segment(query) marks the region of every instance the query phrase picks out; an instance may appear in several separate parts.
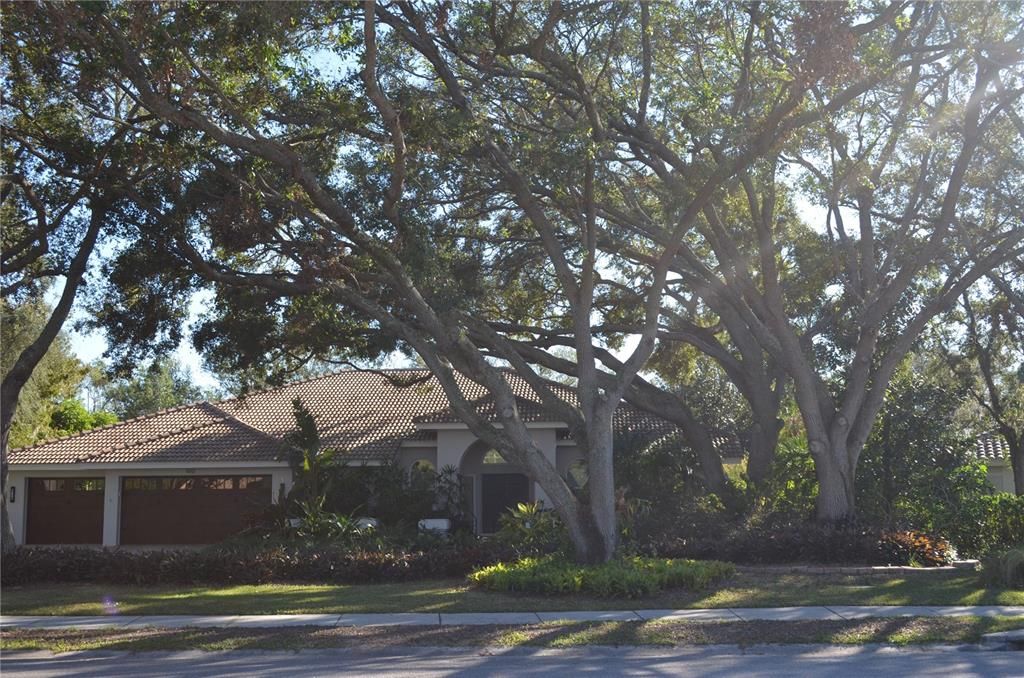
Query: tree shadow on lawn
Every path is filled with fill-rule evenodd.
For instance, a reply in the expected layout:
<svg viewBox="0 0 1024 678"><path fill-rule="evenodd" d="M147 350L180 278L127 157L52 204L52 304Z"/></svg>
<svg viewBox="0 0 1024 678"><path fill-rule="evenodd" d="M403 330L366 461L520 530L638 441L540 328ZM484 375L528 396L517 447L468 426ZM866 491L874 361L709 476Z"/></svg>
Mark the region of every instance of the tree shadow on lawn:
<svg viewBox="0 0 1024 678"><path fill-rule="evenodd" d="M985 618L937 618L907 617L895 618L830 621L757 621L711 622L651 621L546 623L529 625L345 627L239 628L127 629L8 629L3 634L3 649L49 649L57 652L83 650L155 651L160 650L288 650L337 648L372 649L408 646L435 647L498 647L525 646L563 648L588 645L609 646L690 646L715 644L740 645L800 643L831 644L892 643L951 643L974 642L984 633L1022 625L1020 621Z"/></svg>
<svg viewBox="0 0 1024 678"><path fill-rule="evenodd" d="M4 588L3 614L83 615L232 614L361 613L416 612L438 613L503 611L543 611L749 607L819 605L941 605L1024 604L1024 592L983 587L976 575L949 575L934 573L886 579L880 577L793 574L777 575L740 574L701 591L672 589L644 599L595 598L581 595L547 596L491 592L469 587L464 580L437 580L359 585L325 584L278 584L247 586L163 586L149 587L90 585L38 585Z"/></svg>

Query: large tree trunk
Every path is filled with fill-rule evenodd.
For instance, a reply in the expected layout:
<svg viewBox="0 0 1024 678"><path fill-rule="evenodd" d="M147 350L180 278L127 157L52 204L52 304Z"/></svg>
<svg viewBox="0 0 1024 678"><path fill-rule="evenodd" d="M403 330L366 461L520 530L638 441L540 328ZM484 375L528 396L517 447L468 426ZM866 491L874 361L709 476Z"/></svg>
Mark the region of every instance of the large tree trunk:
<svg viewBox="0 0 1024 678"><path fill-rule="evenodd" d="M818 439L812 439L809 444L815 463L816 476L819 484L819 491L816 503L816 516L818 521L824 523L840 523L852 520L855 515L854 469L849 462L848 450L845 444L832 442L827 444Z"/></svg>
<svg viewBox="0 0 1024 678"><path fill-rule="evenodd" d="M7 457L9 435L10 431L10 421L5 419L2 428L2 440L0 440L0 496L0 533L0 551L7 554L16 547L13 530L7 506L9 469Z"/></svg>
<svg viewBox="0 0 1024 678"><path fill-rule="evenodd" d="M592 522L592 544L587 544L581 553L579 547L584 545L577 545L577 556L589 562L605 562L613 557L618 545L618 528L615 507L616 500L614 476L613 443L613 436L611 416L590 423L590 440L587 452L588 464L588 491L589 511Z"/></svg>
<svg viewBox="0 0 1024 678"><path fill-rule="evenodd" d="M700 464L700 474L706 490L724 499L727 495L729 482L724 470L721 454L715 447L712 436L705 427L693 421L693 425L684 428L684 433L688 442L697 456Z"/></svg>
<svg viewBox="0 0 1024 678"><path fill-rule="evenodd" d="M1014 483L1014 491L1017 496L1024 496L1024 436L1018 436L1015 432L1010 435L1004 436L1007 440L1011 465L1013 473Z"/></svg>
<svg viewBox="0 0 1024 678"><path fill-rule="evenodd" d="M780 435L784 422L777 418L777 408L775 413L770 417L755 422L751 430L748 451L747 478L753 485L759 485L767 479L771 472Z"/></svg>
<svg viewBox="0 0 1024 678"><path fill-rule="evenodd" d="M3 379L0 389L0 472L0 493L3 497L0 506L2 525L2 542L0 550L7 553L15 547L13 532L7 509L8 447L11 426L21 392L38 364L59 334L71 310L77 291L80 286L106 214L105 203L92 202L91 207L90 223L66 274L64 288L59 299L39 336L23 350Z"/></svg>

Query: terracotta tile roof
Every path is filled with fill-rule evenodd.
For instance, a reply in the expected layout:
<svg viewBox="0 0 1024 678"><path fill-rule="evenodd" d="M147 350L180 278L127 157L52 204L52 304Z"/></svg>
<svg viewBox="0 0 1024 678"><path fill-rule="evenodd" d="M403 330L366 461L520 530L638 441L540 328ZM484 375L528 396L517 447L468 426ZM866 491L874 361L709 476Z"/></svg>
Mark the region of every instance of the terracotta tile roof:
<svg viewBox="0 0 1024 678"><path fill-rule="evenodd" d="M176 408L75 435L11 451L11 464L54 463L98 463L230 461L278 461L288 458L285 437L295 429L292 401L299 397L317 420L323 445L343 451L350 460L392 460L404 441L433 440L437 433L422 429L422 425L459 422L439 385L429 372L420 368L376 371L344 371L215 403L202 403ZM671 424L624 404L617 411L614 424L618 430L645 431L678 436L678 430ZM517 397L521 417L528 422L552 421L527 383L511 371L507 377ZM495 416L494 401L482 386L460 376L460 387L481 414ZM571 388L557 386L561 396L572 398Z"/></svg>
<svg viewBox="0 0 1024 678"><path fill-rule="evenodd" d="M272 461L284 458L287 450L282 443L233 419L229 414L208 403L200 403L162 411L67 437L47 441L28 447L12 450L9 454L10 464L16 464L231 461Z"/></svg>
<svg viewBox="0 0 1024 678"><path fill-rule="evenodd" d="M1009 447L1004 438L1000 435L996 433L987 433L978 437L975 442L975 455L980 459L996 460L1009 458Z"/></svg>

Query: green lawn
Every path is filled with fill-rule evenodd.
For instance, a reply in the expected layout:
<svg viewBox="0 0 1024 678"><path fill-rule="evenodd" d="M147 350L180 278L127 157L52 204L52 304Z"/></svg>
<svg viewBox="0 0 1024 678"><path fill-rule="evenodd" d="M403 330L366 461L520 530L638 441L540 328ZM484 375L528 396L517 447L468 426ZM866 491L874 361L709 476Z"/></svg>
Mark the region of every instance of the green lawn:
<svg viewBox="0 0 1024 678"><path fill-rule="evenodd" d="M57 652L92 650L148 651L167 650L295 650L345 647L374 648L401 646L531 646L559 648L593 645L640 645L673 646L720 644L832 643L837 644L889 643L898 645L977 642L982 634L1024 627L1024 619L966 617L948 618L907 618L834 621L772 621L695 623L674 621L534 624L522 626L483 626L365 627L257 629L205 628L177 629L8 629L0 637L2 650L46 650Z"/></svg>
<svg viewBox="0 0 1024 678"><path fill-rule="evenodd" d="M580 596L554 597L524 596L492 593L471 589L460 580L432 581L370 585L313 585L283 584L217 587L199 586L173 586L39 585L4 588L0 608L5 615L97 615L114 612L125 614L229 614L415 612L548 611L583 609L634 609L785 606L842 604L887 605L1024 605L1024 590L985 588L974 575L919 575L902 578L857 577L832 575L785 575L773 576L740 574L701 593L676 590L639 600L589 598Z"/></svg>

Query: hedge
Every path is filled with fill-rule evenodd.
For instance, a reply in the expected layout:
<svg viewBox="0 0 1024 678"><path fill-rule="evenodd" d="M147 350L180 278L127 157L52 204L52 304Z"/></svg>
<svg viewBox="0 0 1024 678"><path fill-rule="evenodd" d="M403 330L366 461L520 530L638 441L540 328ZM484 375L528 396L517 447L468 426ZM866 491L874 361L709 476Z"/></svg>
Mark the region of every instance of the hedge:
<svg viewBox="0 0 1024 678"><path fill-rule="evenodd" d="M0 583L5 586L39 583L94 583L144 585L165 584L257 584L275 582L370 583L404 581L421 579L462 577L478 567L496 562L508 554L489 548L442 548L410 552L360 551L355 552L329 547L278 547L269 548L180 550L129 551L115 549L81 548L20 547L4 557L0 569Z"/></svg>
<svg viewBox="0 0 1024 678"><path fill-rule="evenodd" d="M952 561L953 553L949 543L941 538L915 531L887 531L874 528L853 526L835 527L811 525L796 525L773 528L740 528L712 538L670 539L646 544L642 550L649 555L678 558L715 559L744 564L778 564L801 563L875 565L911 565L932 566L945 565Z"/></svg>

